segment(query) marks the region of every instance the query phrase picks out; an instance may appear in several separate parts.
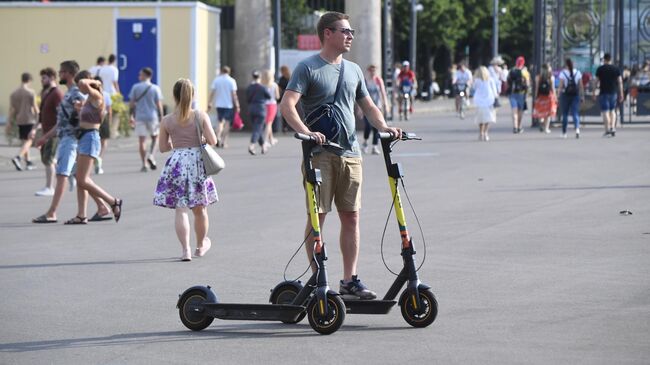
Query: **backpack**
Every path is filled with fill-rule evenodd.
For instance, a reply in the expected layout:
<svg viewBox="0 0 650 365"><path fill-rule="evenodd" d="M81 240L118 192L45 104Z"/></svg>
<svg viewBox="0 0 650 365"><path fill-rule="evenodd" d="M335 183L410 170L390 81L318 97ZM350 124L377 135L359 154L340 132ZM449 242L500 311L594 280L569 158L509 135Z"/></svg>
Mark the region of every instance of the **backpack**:
<svg viewBox="0 0 650 365"><path fill-rule="evenodd" d="M549 80L547 79L545 79L541 81L538 87L538 94L541 95L545 95L545 96L550 94L550 89L551 89Z"/></svg>
<svg viewBox="0 0 650 365"><path fill-rule="evenodd" d="M578 95L578 86L575 80L575 73L571 73L570 77L566 79L568 79L564 92L566 95L573 96Z"/></svg>
<svg viewBox="0 0 650 365"><path fill-rule="evenodd" d="M527 91L527 83L522 73L521 69L515 68L510 71L508 78L509 88L513 93L523 93Z"/></svg>

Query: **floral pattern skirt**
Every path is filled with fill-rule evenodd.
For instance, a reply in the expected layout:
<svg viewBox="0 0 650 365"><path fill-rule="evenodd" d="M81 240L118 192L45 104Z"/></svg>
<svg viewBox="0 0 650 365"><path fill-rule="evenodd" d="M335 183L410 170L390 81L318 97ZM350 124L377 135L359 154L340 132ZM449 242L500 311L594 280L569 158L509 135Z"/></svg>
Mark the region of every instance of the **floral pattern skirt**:
<svg viewBox="0 0 650 365"><path fill-rule="evenodd" d="M201 155L200 147L194 147L190 148L182 148L174 149L171 155L167 160L159 178L154 195L153 205L170 208L193 208L197 206L206 206L218 201L218 196L216 188L212 178L205 173L205 169Z"/></svg>
<svg viewBox="0 0 650 365"><path fill-rule="evenodd" d="M538 95L535 101L533 113L533 117L536 118L542 119L550 117L555 117L557 112L557 100L554 93L550 93L549 95Z"/></svg>

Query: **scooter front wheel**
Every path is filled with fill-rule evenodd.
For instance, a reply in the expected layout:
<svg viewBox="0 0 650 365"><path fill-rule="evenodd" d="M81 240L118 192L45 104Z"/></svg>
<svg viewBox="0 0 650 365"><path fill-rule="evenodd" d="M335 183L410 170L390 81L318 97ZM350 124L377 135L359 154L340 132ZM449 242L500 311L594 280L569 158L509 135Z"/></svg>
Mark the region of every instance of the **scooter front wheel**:
<svg viewBox="0 0 650 365"><path fill-rule="evenodd" d="M298 284L288 285L282 285L275 289L272 295L271 300L271 304L292 304L295 298L301 290L302 285ZM282 321L283 323L288 324L295 324L301 321L305 316L307 312L302 312L295 321Z"/></svg>
<svg viewBox="0 0 650 365"><path fill-rule="evenodd" d="M428 289L419 289L419 304L416 305L416 300L414 295L411 295L405 290L400 299L401 312L403 317L407 323L414 327L420 328L428 326L435 321L438 311L438 303L433 293Z"/></svg>
<svg viewBox="0 0 650 365"><path fill-rule="evenodd" d="M208 297L204 291L196 289L197 290L191 290L183 294L179 301L179 305L178 305L181 322L189 329L195 331L200 331L208 327L213 322L214 318L210 316L205 315L202 306L207 301Z"/></svg>
<svg viewBox="0 0 650 365"><path fill-rule="evenodd" d="M323 316L320 315L318 299L314 298L309 305L307 309L309 323L316 332L326 335L336 332L341 326L345 320L346 307L343 300L337 295L327 294L327 313Z"/></svg>

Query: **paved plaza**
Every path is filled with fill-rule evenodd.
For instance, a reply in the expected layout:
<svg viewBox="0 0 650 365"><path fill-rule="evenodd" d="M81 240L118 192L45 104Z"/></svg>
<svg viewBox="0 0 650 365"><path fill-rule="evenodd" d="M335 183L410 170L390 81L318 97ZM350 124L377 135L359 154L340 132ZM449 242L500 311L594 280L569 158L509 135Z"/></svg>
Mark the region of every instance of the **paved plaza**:
<svg viewBox="0 0 650 365"><path fill-rule="evenodd" d="M301 180L299 142L286 134L266 156L250 156L247 151L249 132L235 134L229 149L220 150L228 166L216 179L221 201L209 208L213 247L207 256L185 263L178 261L181 251L175 235L173 211L151 205L159 170L141 174L135 137L111 140L104 164L105 174L92 177L111 193L125 199L120 223L111 221L68 227L60 223L76 215L76 194L67 192L58 213L59 224L35 225L30 220L46 211L51 199L33 196L44 184L44 170L16 172L9 159L18 151L0 136L0 249L0 291L0 364L304 364L309 362L387 364L408 363L463 364L647 364L650 357L650 125L623 126L614 138L603 138L600 124L584 125L580 139L561 139L558 127L549 136L528 127L523 135L512 135L508 107L501 108L489 142L478 142L478 130L470 117L463 121L438 103L450 102L435 101L419 105L413 120L396 124L421 136L424 140L397 143L393 158L404 166L406 190L422 227L424 240L412 212L407 215L420 263L426 251L426 260L420 271L421 280L432 287L440 305L437 319L429 328L411 329L396 307L387 316L348 315L339 331L329 336L317 335L305 320L294 326L274 322L216 321L203 332L191 332L181 324L175 304L179 294L192 285L211 285L222 302L267 303L270 289L282 280L285 265L300 243L306 218ZM391 199L381 155L365 155L361 220L360 278L382 296L394 278L382 265L381 238ZM336 215L329 216L323 231L328 246L330 283L337 290L342 271ZM395 271L401 263L397 225L391 216L383 247L387 264ZM302 252L288 269L287 278L294 278L308 267Z"/></svg>

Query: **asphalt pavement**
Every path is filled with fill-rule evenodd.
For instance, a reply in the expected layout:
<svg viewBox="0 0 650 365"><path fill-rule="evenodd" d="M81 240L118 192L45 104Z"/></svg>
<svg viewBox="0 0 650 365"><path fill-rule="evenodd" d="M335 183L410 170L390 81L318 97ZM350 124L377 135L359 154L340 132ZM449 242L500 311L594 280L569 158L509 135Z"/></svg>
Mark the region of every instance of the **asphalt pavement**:
<svg viewBox="0 0 650 365"><path fill-rule="evenodd" d="M109 192L124 199L121 222L110 221L65 227L61 222L76 215L76 195L67 191L58 213L59 224L35 225L30 220L46 211L51 199L33 196L44 185L44 169L16 172L9 160L17 151L0 137L0 230L0 291L0 364L170 364L203 363L228 364L306 363L569 364L648 364L650 347L650 125L624 125L614 138L602 138L602 127L595 123L583 127L580 139L561 139L557 127L548 135L527 127L523 134L512 135L508 107L501 108L489 142L478 142L478 130L470 117L461 121L451 110L449 101L418 103L412 120L395 124L424 138L396 144L393 158L404 166L408 223L420 262L427 257L420 271L421 281L431 286L440 305L437 320L425 329L410 328L396 307L387 315L348 315L340 330L329 336L317 335L305 320L295 325L267 322L217 320L203 332L190 332L180 322L176 303L179 294L192 285L211 285L221 302L268 303L270 289L283 280L284 267L301 242L306 219L301 181L299 142L286 133L267 155L250 156L247 151L249 133L235 133L228 149L219 150L228 166L215 180L221 201L209 207L212 250L204 257L180 263L181 250L174 233L174 211L151 205L159 171L140 173L135 137L112 140L104 162L105 174L92 177ZM382 234L392 200L381 156L365 155L359 277L382 296L394 278L382 264L382 252L391 270L400 268L399 233L393 216L389 220L382 250ZM338 218L330 215L323 230L329 253L330 284L337 290L342 268L338 239ZM286 278L295 278L308 266L302 252L287 269Z"/></svg>

